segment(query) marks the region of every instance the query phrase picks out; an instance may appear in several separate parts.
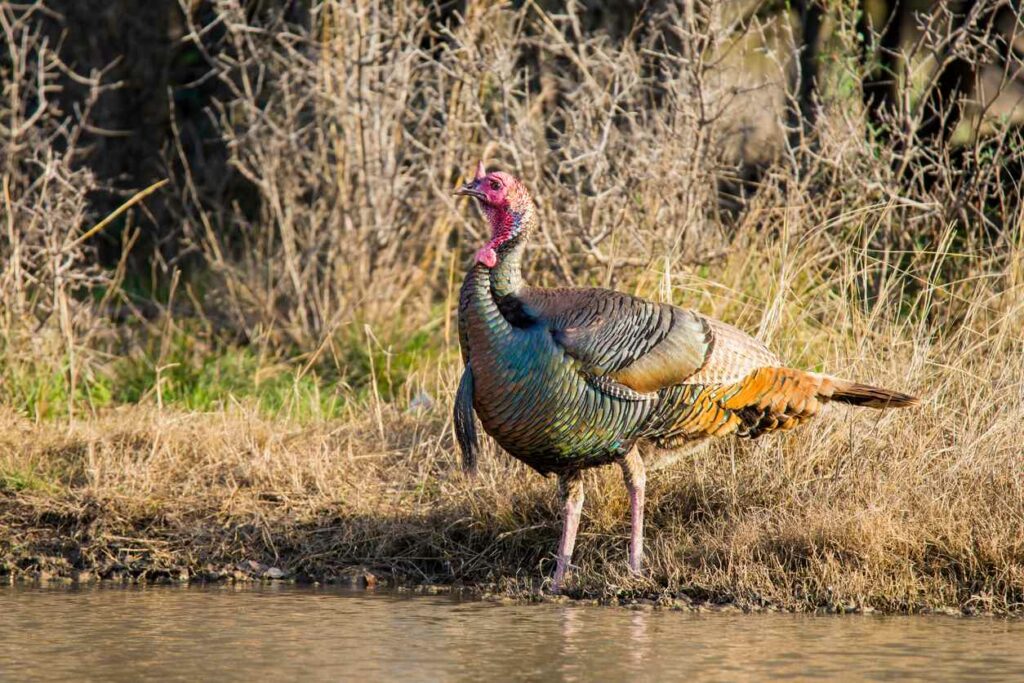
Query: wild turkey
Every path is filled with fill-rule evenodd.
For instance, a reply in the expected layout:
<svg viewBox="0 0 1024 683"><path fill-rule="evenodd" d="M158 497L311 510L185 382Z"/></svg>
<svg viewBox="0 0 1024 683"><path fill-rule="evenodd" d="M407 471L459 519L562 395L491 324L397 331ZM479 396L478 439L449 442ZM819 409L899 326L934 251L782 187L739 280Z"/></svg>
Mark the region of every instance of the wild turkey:
<svg viewBox="0 0 1024 683"><path fill-rule="evenodd" d="M752 438L772 431L789 429L813 416L824 401L834 401L876 408L912 406L918 400L911 396L821 374L786 368L764 345L736 328L688 310L603 289L545 289L526 286L520 273L524 246L536 223L534 203L522 182L503 172L487 173L481 161L472 180L454 192L477 200L491 227L491 240L476 252L475 261L462 286L459 305L459 336L465 368L455 399L454 424L465 467L475 469L478 447L474 410L485 430L509 453L544 475L557 474L564 507L564 521L551 590L559 591L571 559L584 497L580 471L617 461L622 468L631 504L630 568L638 572L642 561L645 467L639 446L646 443L645 453L674 448L707 437L733 433Z"/></svg>

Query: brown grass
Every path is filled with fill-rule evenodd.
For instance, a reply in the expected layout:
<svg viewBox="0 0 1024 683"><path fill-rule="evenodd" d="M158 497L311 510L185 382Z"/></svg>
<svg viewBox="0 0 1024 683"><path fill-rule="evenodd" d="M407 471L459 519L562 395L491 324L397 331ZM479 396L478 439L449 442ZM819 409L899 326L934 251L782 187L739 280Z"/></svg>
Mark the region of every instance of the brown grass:
<svg viewBox="0 0 1024 683"><path fill-rule="evenodd" d="M481 154L524 177L540 202L541 233L529 254L531 280L548 284L601 284L699 309L757 333L791 364L903 390L923 398L919 408L884 413L831 407L806 428L755 442L721 441L690 453L649 479L649 577L638 580L625 574L626 500L617 469L589 472L573 590L578 595L684 594L699 599L796 608L1019 610L1024 603L1024 226L1019 179L1024 141L1013 121L987 121L993 135L942 151L920 147L906 130L918 112L911 95L884 145L870 129L855 91L861 76L848 17L834 16L817 125L791 146L783 138L794 44L785 18L743 23L702 9L669 17L670 42L654 31L629 40L528 2L522 10L470 2L463 20L444 24L400 3L317 3L309 31L221 2L214 13L223 34L181 19L220 84L204 115L242 192L233 197L204 172L194 121L172 117L168 189L182 251L199 265L157 255L131 270L141 204L127 211L118 248L127 256L100 269L88 230L104 218L89 211L88 108L35 115L39 83L57 83L68 68L22 9L0 4L15 69L5 71L0 230L0 396L9 407L0 412L0 574L217 578L279 567L295 578L328 579L356 565L410 579L477 584L519 594L550 573L558 523L554 486L491 448L476 480L459 473L448 418L459 366L452 300L466 259L481 238L483 223L448 194ZM258 358L253 391L188 409L173 373L242 350ZM133 403L118 400L126 361L153 375ZM287 371L295 382L273 412L256 405L269 380ZM342 405L335 411L300 410L297 397L310 384ZM718 190L754 174L757 193L723 202ZM113 87L100 72L78 77L94 103ZM422 336L410 366L396 371L405 339ZM123 284L148 273L155 281L147 298ZM923 53L941 37L924 34L915 49Z"/></svg>

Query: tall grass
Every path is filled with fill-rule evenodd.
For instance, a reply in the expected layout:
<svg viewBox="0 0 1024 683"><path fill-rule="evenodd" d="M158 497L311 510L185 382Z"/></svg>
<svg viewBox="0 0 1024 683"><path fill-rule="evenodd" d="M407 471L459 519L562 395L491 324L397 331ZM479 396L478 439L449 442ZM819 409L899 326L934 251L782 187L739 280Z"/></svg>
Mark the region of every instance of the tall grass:
<svg viewBox="0 0 1024 683"><path fill-rule="evenodd" d="M0 5L10 51L4 69L0 321L0 572L228 576L243 559L321 579L356 564L431 580L488 583L516 591L550 570L558 518L553 486L492 447L474 481L459 473L448 421L459 366L453 302L466 260L484 237L482 221L449 192L480 157L522 176L538 200L542 228L529 252L529 279L539 284L599 284L698 309L756 333L791 364L905 390L924 399L918 409L885 413L830 408L813 423L785 437L711 443L650 478L650 573L641 580L625 575L626 498L615 471L589 472L575 590L598 595L624 590L793 607L858 606L907 611L940 605L1012 611L1024 603L1024 218L1018 182L1024 141L1012 118L985 119L992 133L943 150L920 149L902 120L892 120L889 142L868 124L858 93L862 72L849 15L835 14L822 51L828 60L814 129L792 130L794 31L785 14L754 16L687 3L625 36L586 25L578 10L468 2L464 15L423 12L418 4L326 1L314 4L308 29L233 2L218 3L206 31L197 13L183 14L184 42L197 45L218 88L206 116L241 194L217 196L183 125L175 125L166 161L185 258L139 271L130 258L145 199L118 220L124 256L112 267L98 267L88 196L99 185L78 142L89 129L88 111L37 107L68 69L24 6ZM113 85L96 73L82 76L95 102ZM1009 86L977 103L977 119L1013 93ZM908 83L906 121L915 115L914 83Z"/></svg>

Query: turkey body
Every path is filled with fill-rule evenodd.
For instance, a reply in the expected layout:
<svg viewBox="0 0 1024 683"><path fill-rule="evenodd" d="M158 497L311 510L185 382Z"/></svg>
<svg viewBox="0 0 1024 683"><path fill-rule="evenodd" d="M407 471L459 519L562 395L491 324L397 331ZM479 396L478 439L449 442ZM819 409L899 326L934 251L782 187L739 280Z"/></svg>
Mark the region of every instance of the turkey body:
<svg viewBox="0 0 1024 683"><path fill-rule="evenodd" d="M656 401L648 397L618 397L601 388L579 360L569 355L556 339L569 322L530 305L529 301L545 299L524 291L522 296L506 297L500 303L491 291L489 271L478 265L471 270L461 290L459 324L465 358L473 383L472 405L486 432L508 452L543 474L562 472L609 463L629 448L655 411ZM611 297L622 296L612 292L603 292Z"/></svg>
<svg viewBox="0 0 1024 683"><path fill-rule="evenodd" d="M666 450L703 438L733 432L755 437L774 428L791 428L817 410L815 376L779 367L778 359L759 342L733 327L687 310L603 289L544 289L525 287L504 295L496 295L491 270L477 264L467 275L460 294L459 325L463 354L472 383L472 407L486 431L509 453L543 474L563 473L617 461L641 439ZM762 398L774 390L781 395L761 407Z"/></svg>

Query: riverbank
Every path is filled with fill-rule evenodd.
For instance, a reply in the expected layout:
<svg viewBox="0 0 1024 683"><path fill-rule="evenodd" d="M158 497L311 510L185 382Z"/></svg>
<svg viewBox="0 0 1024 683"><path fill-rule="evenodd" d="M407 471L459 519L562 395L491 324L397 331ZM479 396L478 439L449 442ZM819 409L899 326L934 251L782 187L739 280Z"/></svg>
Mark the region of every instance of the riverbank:
<svg viewBox="0 0 1024 683"><path fill-rule="evenodd" d="M447 422L448 402L421 400L411 408L385 404L343 421L286 422L240 406L206 414L127 405L86 419L36 422L6 412L0 419L0 572L9 581L285 581L384 585L453 585L498 599L535 596L550 573L559 520L554 485L488 446L478 478L468 478L459 470ZM1002 613L1019 611L1024 598L1024 511L1018 451L1000 443L1006 425L994 411L979 437L992 440L984 458L967 457L989 442L948 439L949 414L926 404L917 410L886 413L829 409L816 424L780 439L723 442L684 456L674 468L653 474L649 484L649 576L636 580L625 571L627 504L617 469L590 471L575 574L568 596L611 603L692 607L728 604L731 608L843 611Z"/></svg>

